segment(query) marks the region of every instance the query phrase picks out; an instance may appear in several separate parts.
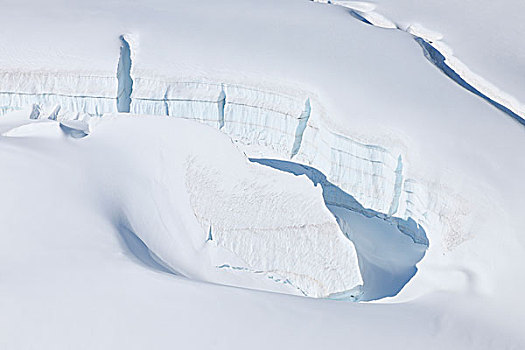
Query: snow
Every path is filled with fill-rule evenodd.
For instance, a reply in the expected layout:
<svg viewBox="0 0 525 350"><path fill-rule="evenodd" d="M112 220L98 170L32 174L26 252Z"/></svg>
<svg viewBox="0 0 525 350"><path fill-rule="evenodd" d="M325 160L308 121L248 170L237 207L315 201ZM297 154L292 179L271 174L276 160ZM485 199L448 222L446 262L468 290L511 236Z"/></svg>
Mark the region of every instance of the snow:
<svg viewBox="0 0 525 350"><path fill-rule="evenodd" d="M412 219L402 220L365 208L352 196L333 184L326 180L326 176L317 170L297 163L267 159L250 159L254 162L298 176L306 175L315 186L320 185L323 191L323 198L327 207L337 220L342 231L355 245L363 280L362 294L358 300L363 301L370 301L396 295L415 274L417 270L416 265L424 256L429 243L424 230L421 226L417 226Z"/></svg>
<svg viewBox="0 0 525 350"><path fill-rule="evenodd" d="M424 2L408 0L399 0L394 2L388 1L377 1L376 10L404 26L411 25L412 29L424 27L431 31L442 33L442 41L449 47L453 49L453 53L459 61L479 76L490 82L503 92L518 100L512 102L520 107L522 118L524 114L523 99L525 92L522 82L523 62L525 58L524 40L522 34L525 30L525 25L522 19L525 8L524 2L508 0L495 2L486 1L480 4L447 0L443 1L428 1Z"/></svg>
<svg viewBox="0 0 525 350"><path fill-rule="evenodd" d="M359 288L362 283L354 246L339 229L335 219L325 207L321 194L305 181L298 181L289 175L283 175L248 163L226 138L210 128L178 119L163 119L152 117L113 117L108 115L101 119L93 119L90 132L74 121L59 123L52 121L32 123L17 127L3 134L7 145L19 138L49 138L48 147L72 149L62 161L69 165L61 170L61 178L69 178L83 183L84 190L100 196L91 208L77 211L73 200L69 200L68 219L81 222L85 210L96 213L105 221L113 224L116 230L137 236L169 269L189 278L316 297L326 297L331 294ZM218 271L217 266L225 264L244 267L261 272L262 277ZM84 196L64 187L62 183L55 191L64 191L74 198L84 200ZM63 233L67 229L59 219L50 230ZM98 151L113 141L117 144L106 149L103 159L98 158ZM268 281L269 277L287 282L284 288ZM192 137L197 133L207 140L204 146ZM125 155L129 149L141 150L133 155ZM110 192L97 193L97 188L108 188ZM73 144L65 135L80 139ZM208 230L212 232L212 240L207 240ZM286 192L280 187L275 187L276 183L283 184ZM98 169L105 169L104 175L98 174ZM207 152L210 146L214 149L214 153Z"/></svg>
<svg viewBox="0 0 525 350"><path fill-rule="evenodd" d="M524 341L518 325L523 324L522 293L525 283L521 270L525 246L523 234L525 128L518 122L522 115L522 6L517 0L497 3L385 1L316 3L304 0L267 0L91 2L51 0L45 3L9 0L2 4L0 46L0 164L1 208L0 289L2 305L0 344L8 348L48 347L69 348L75 339L87 338L86 347L131 348L142 345L191 344L219 348L288 346L309 348L345 344L373 347L412 348L424 342L428 348L521 348ZM341 303L218 286L213 283L312 297L372 300L383 305ZM453 74L442 74L423 54L415 36L438 51ZM111 113L129 110L135 117L116 116ZM69 335L58 340L57 331ZM505 108L518 116L511 119Z"/></svg>

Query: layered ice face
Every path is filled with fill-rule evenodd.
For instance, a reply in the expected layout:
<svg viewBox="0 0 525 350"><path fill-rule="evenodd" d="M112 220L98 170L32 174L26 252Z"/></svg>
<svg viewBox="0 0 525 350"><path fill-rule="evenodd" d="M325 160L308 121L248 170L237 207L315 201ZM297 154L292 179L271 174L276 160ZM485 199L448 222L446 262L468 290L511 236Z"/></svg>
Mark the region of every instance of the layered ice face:
<svg viewBox="0 0 525 350"><path fill-rule="evenodd" d="M322 186L325 209L316 209L329 216L327 208L336 207L394 227L393 235L404 235L424 250L429 244L424 227L429 227L436 232L446 232L451 229L436 210L444 199L430 194L426 188L404 174L403 156L378 145L365 144L331 129L323 104L311 93L277 86L272 90L267 87L242 85L225 81L180 81L137 73L133 69L133 48L123 35L115 78L60 74L53 78L42 73L6 73L6 83L26 81L25 88L11 83L13 92L4 93L4 103L10 109L31 108L30 118L59 120L63 132L81 137L91 133L90 125L105 114L117 111L141 115L154 115L194 120L222 131L248 156L291 160L317 169L310 178L315 184L328 182L331 186ZM186 182L191 204L207 242L233 254L233 258L214 261L214 267L235 277L218 279L205 275L189 275L211 281L274 290L275 286L248 282L237 275L249 275L248 280L270 279L288 292L309 296L367 300L394 295L415 272L414 264L422 258L417 247L416 259L405 265L401 280L384 289L374 287L372 293L362 295L362 270L370 276L370 268L364 265L358 266L356 252L351 241L355 235L346 222L348 215L332 213L339 221L311 221L319 212L299 201L282 206L274 201L280 193L257 189L256 181L233 184L225 179L235 179L235 172L229 175L215 174L205 165L190 161L186 175ZM178 270L180 262L170 260L171 253L150 242L140 233L135 233L151 251L174 270ZM381 271L392 275L392 267L384 266ZM365 248L361 261L369 259ZM97 86L105 86L97 96ZM250 196L251 191L259 191L258 195ZM398 256L391 261L395 266ZM212 199L221 198L219 203Z"/></svg>
<svg viewBox="0 0 525 350"><path fill-rule="evenodd" d="M62 210L60 215L80 223L87 214L100 218L82 225L96 233L101 222L118 232L128 250L143 263L154 270L182 275L196 280L312 297L326 297L343 292L347 300L357 300L361 294L363 282L354 244L347 238L324 203L321 188L312 186L306 177L299 178L250 162L233 146L228 138L211 128L178 118L163 118L148 116L110 115L88 121L88 130L71 121L35 120L2 133L2 141L9 145L26 140L20 151L21 159L34 142L43 142L51 157L61 163L61 181L49 181L47 190L57 192L57 196L69 194L68 209ZM43 231L64 232L69 221L59 220L45 209ZM42 161L34 163L35 173L46 174L52 172L55 162ZM35 191L34 202L47 201ZM207 139L203 144L195 135Z"/></svg>
<svg viewBox="0 0 525 350"><path fill-rule="evenodd" d="M0 70L0 79L2 86L0 93L0 113L2 114L26 108L38 109L38 113L33 113L33 118L46 118L55 116L59 113L66 118L75 118L76 114L101 115L105 113L117 112L116 97L117 79L113 76L97 76L83 75L78 72L57 71L49 72L34 71Z"/></svg>

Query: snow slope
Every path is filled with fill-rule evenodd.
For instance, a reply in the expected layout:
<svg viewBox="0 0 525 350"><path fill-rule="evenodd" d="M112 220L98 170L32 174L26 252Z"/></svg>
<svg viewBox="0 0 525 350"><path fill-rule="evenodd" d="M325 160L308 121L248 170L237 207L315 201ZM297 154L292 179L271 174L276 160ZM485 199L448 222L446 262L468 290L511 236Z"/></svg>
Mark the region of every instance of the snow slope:
<svg viewBox="0 0 525 350"><path fill-rule="evenodd" d="M482 35L475 46L459 45L473 34L454 19L446 33L430 5L409 8L404 5L390 11L380 3L374 10L368 3L351 3L352 17L347 8L300 0L278 1L210 1L89 2L53 0L45 3L5 1L1 12L0 61L1 77L0 112L18 111L23 121L8 118L2 121L3 132L28 122L30 115L40 120L7 133L10 142L35 150L27 153L38 159L54 159L55 150L49 142L65 132L87 142L98 133L89 123L105 113L129 110L136 114L152 114L198 120L227 134L244 154L264 160L275 159L294 163L265 170L279 178L277 187L294 189L297 204L307 187L317 210L296 212L282 203L283 216L272 218L272 231L279 222L323 224L342 249L357 256L362 277L356 273L356 262L330 250L336 269L315 263L319 270L307 270L313 276L326 278L321 287L298 278L310 296L322 296L347 290L363 282L370 299L393 295L391 303L407 300L408 304L348 306L332 317L349 322L362 319L363 329L370 331L371 317L384 319L381 330L397 333L391 346L399 348L438 332L441 341L455 347L490 348L523 344L515 328L521 318L521 291L525 285L521 268L525 246L523 209L525 165L522 154L525 143L524 127L441 74L422 54L420 45L406 31L449 44L462 62L510 96L520 95L520 85L510 81L520 73L521 49L490 40L487 45L495 57L506 57L516 64L492 65L481 59ZM200 232L200 242L210 236L215 247L226 248L254 266L251 271L237 268L246 266L223 260L195 266L202 256L177 257L169 264L197 279L300 294L291 284L274 282L284 276L255 272L290 268L291 261L262 260L235 246L237 238L228 233L243 228L243 216L234 222L223 221L224 211L237 200L220 209L209 204L216 192L245 200L239 207L272 209L273 200L258 203L242 196L253 184L237 187L214 178L213 173L204 177L215 192L206 193L209 197L188 199L176 211L199 213L192 232ZM13 147L3 140L7 189L32 182L21 180L16 159L9 158ZM22 188L3 201L9 215L32 205ZM93 214L93 206L69 224L77 234L68 244L74 252L85 246L78 224ZM203 149L202 154L212 153L209 140L190 130L191 142L176 149ZM197 173L209 161L221 179L241 175L208 157L192 171ZM51 257L48 271L67 274L41 241L31 248ZM103 163L106 148L84 155L104 169L118 169L113 162ZM106 192L134 193L133 183L114 181L104 187ZM109 263L118 247L97 238L109 253L88 252ZM52 162L57 168L46 170L48 179L56 179L70 159L59 158ZM389 232L405 234L388 243L400 250L384 255L389 245L377 245ZM169 247L152 242L146 245L162 259L171 255ZM313 309L334 311L328 302L293 301ZM401 237L425 246L398 260L407 246ZM248 245L265 252L277 251L253 236ZM472 11L467 23L483 23L488 11ZM519 32L521 21L507 21L503 30L490 33ZM41 186L41 208L49 208L45 198L53 198L53 191ZM296 165L307 165L306 177L278 174L278 170L297 174ZM123 136L115 130L105 140L113 148ZM56 225L60 213L55 211L40 222ZM397 276L386 291L379 276ZM14 264L19 255L3 253L4 262ZM307 228L285 231L292 236L314 231ZM380 27L398 27L404 30L387 30L363 24L365 19ZM258 177L268 194L278 189ZM327 273L343 270L349 273L338 280ZM70 188L83 173L81 167L70 178ZM297 247L297 256L312 250L305 244ZM263 310L258 325L265 325L270 316ZM388 323L401 314L411 319L404 322ZM123 146L148 141L138 138L124 141ZM74 153L76 140L67 138L69 152ZM239 304L260 298L247 293ZM68 311L63 310L55 325L59 327ZM98 287L112 289L114 284L106 280ZM204 184L191 181L183 186L198 188ZM436 319L435 328L420 325ZM153 133L156 127L144 124L143 129ZM63 123L41 123L50 117ZM353 240L356 252L352 248L342 233ZM137 151L148 155L149 144ZM362 345L372 341L364 332ZM14 276L11 288L21 288ZM14 220L25 233L23 220ZM307 321L301 320L295 329L302 329ZM435 35L434 30L443 31L443 38ZM100 267L89 267L94 276ZM6 224L1 232L13 231ZM44 281L39 288L52 288ZM257 217L258 226L267 218ZM78 205L90 207L83 199ZM24 174L34 178L29 168ZM421 332L414 337L413 327ZM504 313L509 321L498 318Z"/></svg>
<svg viewBox="0 0 525 350"><path fill-rule="evenodd" d="M59 122L49 121L34 122L6 131L2 142L6 150L4 168L11 169L19 161L32 163L33 171L31 176L39 179L34 185L52 193L55 201L64 196L67 210L46 203L49 197L36 190L19 191L6 179L3 201L7 204L17 195L19 201L28 201L20 191L33 198L33 206L42 207L37 218L33 218L33 228L23 226L17 230L16 223L23 223L16 206L4 211L2 221L21 236L27 231L40 230L63 233L71 222L83 223L85 213L99 217L96 224L109 226L122 235L137 236L168 269L189 278L317 297L353 290L356 298L362 283L354 246L344 235L324 205L320 192L306 182L251 164L221 135L209 128L181 120L105 116L103 120L91 119L92 134L84 138L67 137L70 133ZM30 155L39 144L50 149L55 163L62 163L59 182L53 187L53 167L46 166L46 161L32 162ZM224 266L231 266L259 272L232 275ZM91 220L82 230L95 232L98 228ZM193 137L196 133L206 140L206 145L199 145ZM58 211L69 220L56 220L51 213ZM105 157L98 157L103 148ZM211 146L215 152L207 152ZM284 187L275 187L276 182ZM81 188L78 194L74 187Z"/></svg>
<svg viewBox="0 0 525 350"><path fill-rule="evenodd" d="M235 258L213 241L231 238L213 230L211 242L193 212L197 206L191 204L193 189L185 184L196 175L200 179L199 194L218 193L226 197L217 204L237 211L251 201L228 201L228 197L239 200L234 192L215 192L213 185L228 186L230 179L217 183L203 175L210 171L220 179L225 174L254 185L250 188L241 187L246 198L256 195L259 211L245 211L244 216L270 218L284 212L294 215L308 215L308 219L294 218L310 225L279 234L279 242L266 234L264 244L276 243L275 248L287 247L289 254L304 252L293 260L316 271L312 259L326 243L337 248L338 238L333 219L320 204L320 192L304 178L274 172L260 165L248 163L223 135L210 128L188 121L150 117L107 117L94 123L91 135L81 138L70 137L55 121L29 121L12 129L13 120L3 120L1 124L8 136L1 136L2 232L0 302L0 337L3 347L11 349L42 348L118 348L137 349L147 347L169 348L174 345L196 348L244 348L337 346L350 342L356 346L369 347L415 348L432 338L428 348L506 348L522 344L518 326L501 326L503 317L519 326L519 319L503 313L490 301L477 296L445 293L431 295L412 302L389 305L365 305L257 292L199 282L198 279L251 286L255 288L292 293L294 288L256 274L234 274L214 266L221 261L233 262ZM293 234L302 240L315 240L315 249L296 241L287 243L286 236ZM329 231L316 234L309 227L318 218ZM201 174L184 175L196 162L202 162ZM273 256L262 246L252 243L254 257L263 253ZM247 231L248 237L234 237L233 244L254 241ZM352 244L346 238L340 248L352 253ZM284 256L275 254L267 263L278 264ZM194 134L205 136L207 143L199 146ZM296 200L302 211L286 209ZM220 216L206 213L221 226ZM337 272L344 274L350 272L347 265ZM334 263L341 257L340 253L327 261ZM265 208L264 202L272 200L272 207ZM227 220L226 224L235 224L238 220Z"/></svg>
<svg viewBox="0 0 525 350"><path fill-rule="evenodd" d="M458 84L491 104L519 122L525 125L525 106L520 98L524 92L522 86L519 82L520 77L519 73L523 68L522 60L525 56L525 52L521 49L523 41L520 34L525 28L519 16L525 12L525 8L516 1L507 1L504 5L489 3L482 6L472 6L467 2L428 2L400 1L393 3L382 3L378 6L372 2L348 1L312 0L320 3L338 6L346 9L355 18L367 24L381 28L401 30L410 34L421 46L425 56L445 74ZM461 47L460 56L455 53L449 42ZM487 41L490 45L490 58L486 59ZM447 37L439 31L435 28L446 29ZM467 13L472 17L468 20L464 20ZM502 24L501 18L505 18Z"/></svg>
<svg viewBox="0 0 525 350"><path fill-rule="evenodd" d="M523 81L524 77L525 41L522 34L525 30L525 25L522 19L525 12L525 4L520 1L505 1L476 3L472 2L442 1L428 1L424 2L400 0L402 1L377 1L377 11L395 20L401 26L423 27L425 30L434 32L434 38L446 44L447 49L469 69L482 79L492 83L496 92L507 94L516 100L511 102L524 115L524 101L525 91ZM480 84L487 83L481 80Z"/></svg>

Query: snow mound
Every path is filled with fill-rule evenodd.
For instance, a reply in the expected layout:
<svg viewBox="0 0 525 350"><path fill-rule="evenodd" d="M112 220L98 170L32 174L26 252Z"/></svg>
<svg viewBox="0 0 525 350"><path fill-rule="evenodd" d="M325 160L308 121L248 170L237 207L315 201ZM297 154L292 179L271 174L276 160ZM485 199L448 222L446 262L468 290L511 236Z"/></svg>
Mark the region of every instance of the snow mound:
<svg viewBox="0 0 525 350"><path fill-rule="evenodd" d="M322 197L321 188L313 188L306 180L274 175L268 168L246 165L247 171L231 168L211 166L200 159L190 159L187 166L186 182L193 210L204 232L208 233L208 242L233 253L237 259L233 261L224 261L217 267L227 268L231 271L256 271L276 281L280 281L297 289L303 296L326 297L334 293L352 290L362 283L356 255L353 245L340 230L335 220L319 201ZM354 299L359 295L359 291L354 291Z"/></svg>
<svg viewBox="0 0 525 350"><path fill-rule="evenodd" d="M226 137L212 128L184 120L144 116L139 117L115 115L94 120L91 124L76 120L59 122L35 120L4 133L6 140L23 137L29 146L33 138L45 140L45 150L56 147L65 149L68 158L60 176L67 178L78 178L77 172L81 173L83 186L91 191L99 203L88 208L110 221L140 261L156 268L165 267L168 271L203 281L316 297L326 297L335 293L348 292L350 300L359 298L362 281L356 252L353 244L344 234L324 204L321 189L313 187L306 178L300 179L249 162ZM57 232L63 230L62 221L52 217ZM78 211L77 221L90 225L83 218L83 211ZM152 258L148 260L140 243L144 245ZM198 135L207 141L204 145L192 135ZM53 159L60 155L46 154ZM66 191L65 186L54 190ZM76 205L84 206L83 199Z"/></svg>

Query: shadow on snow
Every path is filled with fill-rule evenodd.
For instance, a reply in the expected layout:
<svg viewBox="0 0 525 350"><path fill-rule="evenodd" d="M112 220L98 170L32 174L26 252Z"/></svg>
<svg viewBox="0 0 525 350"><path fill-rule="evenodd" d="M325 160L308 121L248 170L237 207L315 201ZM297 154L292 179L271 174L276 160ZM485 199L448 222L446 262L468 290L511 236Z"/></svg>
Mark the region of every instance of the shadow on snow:
<svg viewBox="0 0 525 350"><path fill-rule="evenodd" d="M369 301L397 295L417 272L416 265L424 256L429 244L425 231L410 218L406 220L389 216L385 214L363 207L355 198L327 180L326 176L315 168L293 162L271 159L258 159L252 158L250 161L298 176L306 175L315 186L320 185L323 191L323 198L327 207L336 219L342 231L355 247L363 280L363 293L359 300Z"/></svg>

